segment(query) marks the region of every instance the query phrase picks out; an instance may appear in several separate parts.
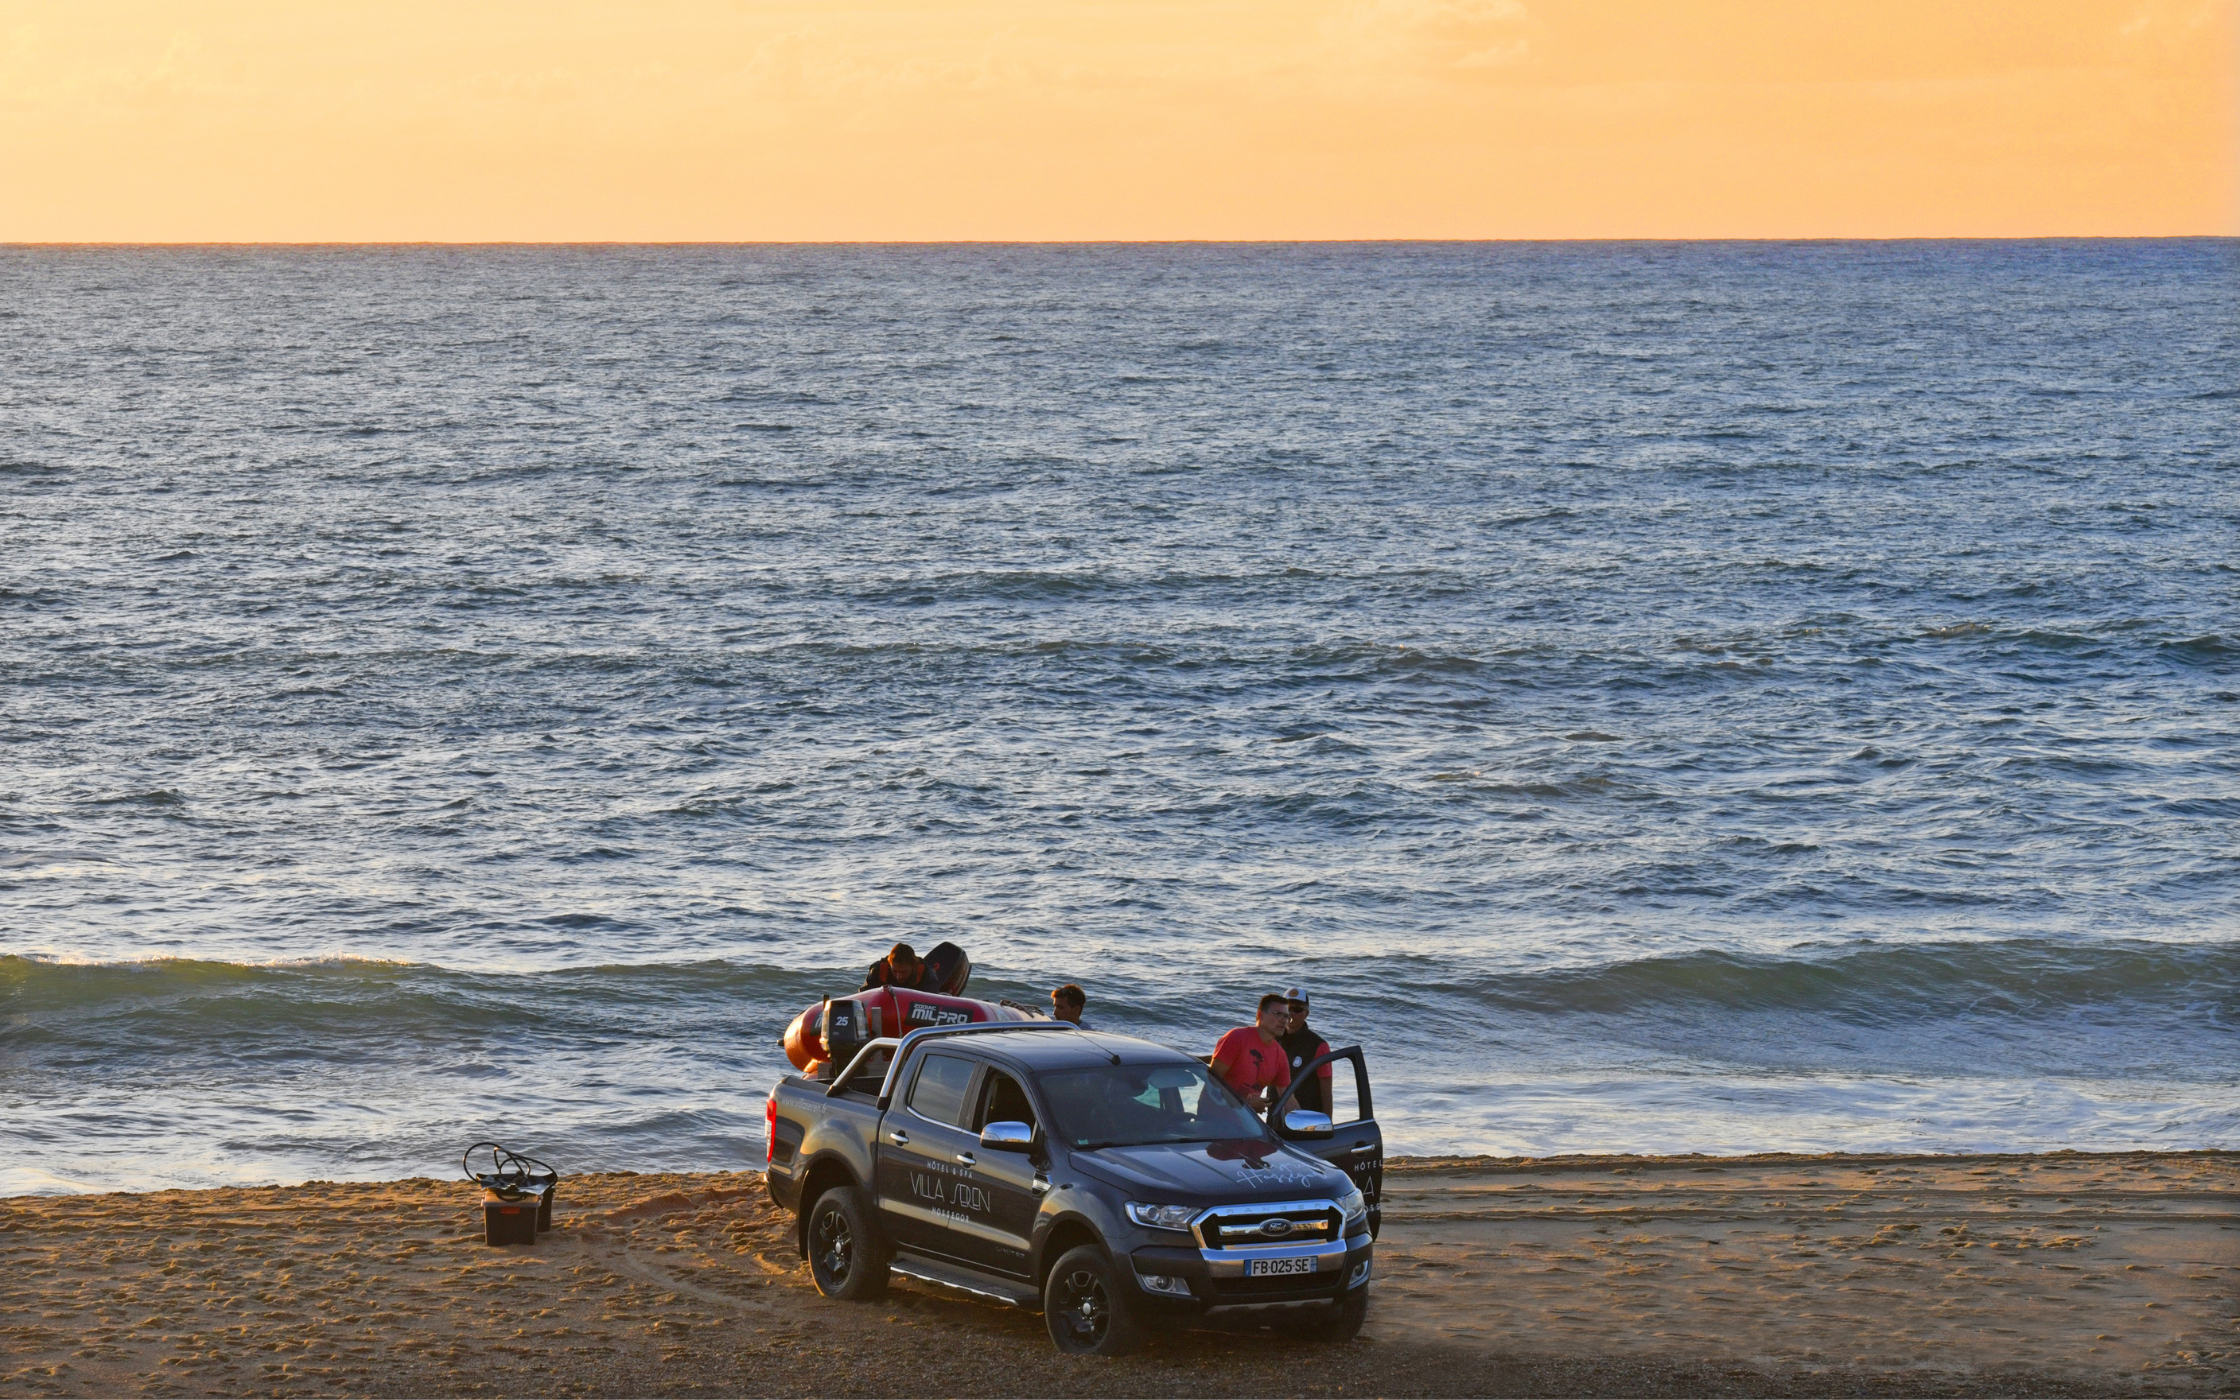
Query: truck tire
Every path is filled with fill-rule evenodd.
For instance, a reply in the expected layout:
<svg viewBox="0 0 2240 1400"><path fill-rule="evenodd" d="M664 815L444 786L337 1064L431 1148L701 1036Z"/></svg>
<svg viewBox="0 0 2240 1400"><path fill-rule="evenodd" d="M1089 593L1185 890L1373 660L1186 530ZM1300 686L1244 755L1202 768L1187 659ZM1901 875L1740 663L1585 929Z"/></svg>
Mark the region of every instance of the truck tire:
<svg viewBox="0 0 2240 1400"><path fill-rule="evenodd" d="M1352 1341L1361 1330L1365 1322L1369 1299L1369 1287L1365 1284L1349 1291L1337 1307L1334 1324L1322 1334L1329 1342L1341 1344Z"/></svg>
<svg viewBox="0 0 2240 1400"><path fill-rule="evenodd" d="M1117 1271L1100 1248L1084 1244L1066 1252L1050 1271L1044 1290L1045 1327L1057 1348L1066 1354L1113 1356L1132 1350L1138 1343L1139 1331L1131 1299Z"/></svg>
<svg viewBox="0 0 2240 1400"><path fill-rule="evenodd" d="M836 1186L825 1191L811 1204L805 1232L808 1257L815 1286L822 1295L849 1301L869 1300L884 1294L889 1280L888 1262L882 1241L858 1191L853 1186Z"/></svg>
<svg viewBox="0 0 2240 1400"><path fill-rule="evenodd" d="M1282 1329L1318 1343L1343 1344L1357 1336L1365 1322L1369 1289L1364 1285L1349 1291L1343 1300L1336 1303L1302 1310L1300 1316L1288 1322Z"/></svg>

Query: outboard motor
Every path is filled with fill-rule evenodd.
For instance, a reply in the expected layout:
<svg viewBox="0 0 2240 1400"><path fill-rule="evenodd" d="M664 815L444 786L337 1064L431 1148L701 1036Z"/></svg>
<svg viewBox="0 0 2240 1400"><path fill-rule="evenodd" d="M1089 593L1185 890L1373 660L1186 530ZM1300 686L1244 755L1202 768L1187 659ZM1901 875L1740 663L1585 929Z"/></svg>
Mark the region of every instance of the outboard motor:
<svg viewBox="0 0 2240 1400"><path fill-rule="evenodd" d="M823 1003L820 1021L820 1038L822 1057L828 1068L846 1064L872 1037L866 1025L866 1009L854 999L828 999Z"/></svg>
<svg viewBox="0 0 2240 1400"><path fill-rule="evenodd" d="M922 960L926 969L925 988L939 994L954 997L962 996L971 974L972 967L968 956L958 945L945 941L935 946Z"/></svg>

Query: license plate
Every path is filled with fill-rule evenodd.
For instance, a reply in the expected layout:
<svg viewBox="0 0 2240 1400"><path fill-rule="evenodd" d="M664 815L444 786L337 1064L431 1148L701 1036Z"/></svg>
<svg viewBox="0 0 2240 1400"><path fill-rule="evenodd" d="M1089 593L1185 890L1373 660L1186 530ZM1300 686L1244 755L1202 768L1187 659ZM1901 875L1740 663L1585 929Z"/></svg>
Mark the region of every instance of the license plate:
<svg viewBox="0 0 2240 1400"><path fill-rule="evenodd" d="M1246 1273L1248 1277L1256 1277L1311 1274L1315 1272L1316 1260L1310 1257L1295 1258L1252 1259L1247 1261Z"/></svg>

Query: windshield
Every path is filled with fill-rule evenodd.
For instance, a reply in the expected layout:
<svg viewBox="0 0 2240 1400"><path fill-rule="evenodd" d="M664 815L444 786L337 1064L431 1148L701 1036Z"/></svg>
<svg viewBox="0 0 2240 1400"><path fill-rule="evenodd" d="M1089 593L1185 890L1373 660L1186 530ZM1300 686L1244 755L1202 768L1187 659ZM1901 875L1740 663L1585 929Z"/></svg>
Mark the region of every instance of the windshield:
<svg viewBox="0 0 2240 1400"><path fill-rule="evenodd" d="M1207 1071L1196 1064L1114 1066L1045 1074L1038 1079L1059 1137L1078 1149L1185 1142L1265 1138L1261 1121Z"/></svg>

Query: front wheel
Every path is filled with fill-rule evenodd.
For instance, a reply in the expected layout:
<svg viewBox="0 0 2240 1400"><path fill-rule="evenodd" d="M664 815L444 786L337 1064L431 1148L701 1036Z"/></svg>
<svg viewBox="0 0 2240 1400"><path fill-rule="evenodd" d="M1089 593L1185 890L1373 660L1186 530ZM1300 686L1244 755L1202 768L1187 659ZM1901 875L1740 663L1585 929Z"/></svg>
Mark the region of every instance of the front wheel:
<svg viewBox="0 0 2240 1400"><path fill-rule="evenodd" d="M822 1295L854 1302L875 1298L885 1291L890 1275L878 1235L860 1195L853 1187L839 1186L826 1191L811 1205L806 1234L809 1261L815 1286Z"/></svg>
<svg viewBox="0 0 2240 1400"><path fill-rule="evenodd" d="M1117 1272L1101 1250L1093 1246L1080 1246L1065 1253L1051 1270L1044 1291L1044 1313L1047 1331L1058 1350L1068 1354L1114 1356L1133 1350L1139 1338L1135 1315Z"/></svg>
<svg viewBox="0 0 2240 1400"><path fill-rule="evenodd" d="M1354 1340L1365 1323L1369 1290L1366 1285L1352 1289L1336 1304L1301 1310L1301 1315L1288 1321L1287 1330L1318 1343L1341 1344Z"/></svg>
<svg viewBox="0 0 2240 1400"><path fill-rule="evenodd" d="M1337 1309L1335 1324L1324 1335L1329 1342L1343 1343L1352 1341L1362 1329L1366 1319L1370 1288L1364 1284L1349 1291Z"/></svg>

